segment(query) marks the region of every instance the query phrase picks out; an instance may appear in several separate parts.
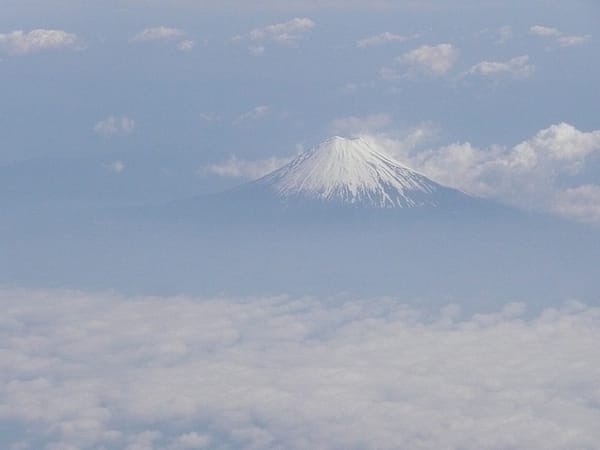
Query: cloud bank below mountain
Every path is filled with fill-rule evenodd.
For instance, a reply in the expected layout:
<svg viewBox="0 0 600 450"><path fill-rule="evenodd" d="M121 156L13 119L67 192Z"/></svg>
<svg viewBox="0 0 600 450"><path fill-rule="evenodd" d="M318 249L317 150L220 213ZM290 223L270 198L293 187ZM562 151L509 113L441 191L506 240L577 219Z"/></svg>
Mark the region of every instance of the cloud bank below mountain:
<svg viewBox="0 0 600 450"><path fill-rule="evenodd" d="M4 309L0 334L3 344L0 362L0 427L12 429L0 439L3 448L75 449L92 447L137 449L238 448L397 448L438 449L522 448L541 449L593 448L600 438L600 392L597 387L600 365L597 343L600 338L600 310L573 302L529 316L523 304L508 304L496 313L464 317L457 305L448 305L432 317L411 309L394 299L356 300L276 297L237 299L222 298L150 297L123 298L116 295L58 291L4 290L0 294Z"/></svg>

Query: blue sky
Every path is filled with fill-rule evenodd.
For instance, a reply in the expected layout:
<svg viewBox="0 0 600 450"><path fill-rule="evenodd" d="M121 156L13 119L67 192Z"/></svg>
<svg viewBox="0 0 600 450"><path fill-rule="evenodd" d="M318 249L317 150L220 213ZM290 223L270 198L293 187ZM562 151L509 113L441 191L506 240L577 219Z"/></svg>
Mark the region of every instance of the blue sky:
<svg viewBox="0 0 600 450"><path fill-rule="evenodd" d="M0 165L14 202L26 197L68 199L74 191L86 202L125 203L156 202L220 190L264 173L333 134L366 135L383 142L394 156L441 181L476 194L494 197L518 206L554 212L588 222L600 221L599 148L597 109L600 100L597 28L600 10L594 2L448 2L292 2L262 2L122 1L94 3L75 1L3 1L0 22L0 81L3 87L0 115ZM540 156L533 169L488 173L489 165L509 166L515 147L562 123L536 151ZM471 146L477 157L463 165L465 176L455 177L457 161L446 156L450 145ZM498 185L531 184L531 176L553 182L534 186L526 201ZM548 156L556 143L568 154L577 146L577 156ZM577 213L557 204L574 202L578 204Z"/></svg>

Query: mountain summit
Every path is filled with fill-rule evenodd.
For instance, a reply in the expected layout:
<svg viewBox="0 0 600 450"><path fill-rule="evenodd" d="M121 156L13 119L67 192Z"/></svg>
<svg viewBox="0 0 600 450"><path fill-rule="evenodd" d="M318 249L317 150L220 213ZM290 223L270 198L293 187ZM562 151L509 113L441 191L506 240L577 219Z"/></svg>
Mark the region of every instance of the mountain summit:
<svg viewBox="0 0 600 450"><path fill-rule="evenodd" d="M245 186L249 188L266 191L285 204L313 202L342 206L376 208L376 209L431 207L445 206L450 198L470 198L467 194L441 185L395 160L379 151L362 138L349 139L336 136L329 139L293 160L284 166Z"/></svg>

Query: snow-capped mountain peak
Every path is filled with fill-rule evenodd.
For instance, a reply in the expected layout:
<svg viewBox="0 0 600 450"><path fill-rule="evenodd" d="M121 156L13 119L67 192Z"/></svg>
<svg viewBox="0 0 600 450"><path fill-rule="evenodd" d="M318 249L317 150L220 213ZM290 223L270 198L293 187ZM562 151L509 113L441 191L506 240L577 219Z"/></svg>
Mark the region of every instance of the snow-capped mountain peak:
<svg viewBox="0 0 600 450"><path fill-rule="evenodd" d="M315 200L346 205L363 206L379 208L406 208L422 206L437 206L439 202L437 193L454 190L441 186L423 175L414 171L378 150L362 138L344 138L335 136L299 156L288 164L254 182L256 186L266 187L282 201L287 202L295 200Z"/></svg>

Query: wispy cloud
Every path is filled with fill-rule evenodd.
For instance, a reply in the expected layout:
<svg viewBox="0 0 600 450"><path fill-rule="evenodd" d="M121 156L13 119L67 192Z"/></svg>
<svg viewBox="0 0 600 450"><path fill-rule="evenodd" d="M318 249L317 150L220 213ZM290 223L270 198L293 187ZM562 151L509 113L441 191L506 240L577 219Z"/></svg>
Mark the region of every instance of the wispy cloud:
<svg viewBox="0 0 600 450"><path fill-rule="evenodd" d="M303 17L305 18L295 18L289 21L266 26L261 28L254 28L249 34L250 39L254 41L270 41L282 44L286 44L293 43L301 39L306 32L309 31L315 27L315 23L311 19Z"/></svg>
<svg viewBox="0 0 600 450"><path fill-rule="evenodd" d="M269 105L259 105L242 114L235 119L233 123L235 125L239 125L247 122L251 122L263 119L267 117L271 113L272 109Z"/></svg>
<svg viewBox="0 0 600 450"><path fill-rule="evenodd" d="M555 42L560 47L568 47L577 46L585 43L590 39L590 35L566 35L562 32L556 28L538 25L530 27L530 33L539 36L549 38L554 38Z"/></svg>
<svg viewBox="0 0 600 450"><path fill-rule="evenodd" d="M351 136L367 133L379 132L386 128L391 124L392 120L391 116L386 113L379 113L363 116L352 116L337 118L333 120L330 126L330 133Z"/></svg>
<svg viewBox="0 0 600 450"><path fill-rule="evenodd" d="M95 124L93 129L95 133L107 138L119 135L124 135L132 133L134 130L136 125L135 120L125 116L118 117L116 116L110 116Z"/></svg>
<svg viewBox="0 0 600 450"><path fill-rule="evenodd" d="M80 449L85 448L169 449L196 448L324 449L460 448L466 450L486 448L568 449L595 447L600 440L597 379L600 372L600 356L596 344L600 339L600 309L570 302L527 317L525 304L511 303L494 313L466 315L454 304L430 315L411 308L396 299L343 300L280 297L243 299L133 297L58 291L3 290L0 294L3 311L0 335L3 344L0 368L0 420L12 430L2 438L6 448Z"/></svg>
<svg viewBox="0 0 600 450"><path fill-rule="evenodd" d="M356 45L359 48L367 48L379 46L394 42L405 42L409 40L414 38L414 36L405 36L396 34L389 32L384 32L379 34L367 37L357 40Z"/></svg>
<svg viewBox="0 0 600 450"><path fill-rule="evenodd" d="M536 25L531 27L530 28L530 32L535 35L547 37L557 37L561 35L562 34L558 29L550 27L544 26Z"/></svg>
<svg viewBox="0 0 600 450"><path fill-rule="evenodd" d="M183 40L178 43L177 48L182 51L189 51L193 49L195 45L195 41L191 40Z"/></svg>
<svg viewBox="0 0 600 450"><path fill-rule="evenodd" d="M267 44L276 44L282 46L294 46L302 39L306 33L313 29L316 25L314 21L309 18L303 17L296 17L286 22L278 23L253 29L246 35L237 35L232 38L232 42L239 42L248 41L253 43L249 47L250 53L257 55L264 54Z"/></svg>
<svg viewBox="0 0 600 450"><path fill-rule="evenodd" d="M281 167L290 161L293 157L273 157L256 160L249 160L241 159L235 156L230 156L227 160L217 163L208 165L198 170L199 174L210 174L225 177L249 179L257 179Z"/></svg>
<svg viewBox="0 0 600 450"><path fill-rule="evenodd" d="M135 43L143 43L167 41L177 41L177 49L184 52L190 52L195 46L195 41L191 39L187 39L185 31L179 28L161 26L156 27L147 28L138 33L130 39L130 42Z"/></svg>
<svg viewBox="0 0 600 450"><path fill-rule="evenodd" d="M131 38L131 42L146 42L157 41L172 40L180 38L185 35L184 31L178 28L167 27L163 26L158 26L160 27L147 28L137 34Z"/></svg>
<svg viewBox="0 0 600 450"><path fill-rule="evenodd" d="M19 30L4 34L0 33L0 49L9 54L18 55L23 55L46 50L71 48L69 49L78 49L82 48L81 42L77 35L62 30L50 29L35 29L28 32L24 32Z"/></svg>
<svg viewBox="0 0 600 450"><path fill-rule="evenodd" d="M529 62L529 55L518 56L507 61L483 61L471 67L467 73L467 74L491 77L502 75L508 75L514 78L527 78L533 74L535 70L535 66Z"/></svg>
<svg viewBox="0 0 600 450"><path fill-rule="evenodd" d="M121 174L126 168L126 166L124 162L120 160L116 160L110 163L104 164L104 167L108 170L116 174Z"/></svg>

